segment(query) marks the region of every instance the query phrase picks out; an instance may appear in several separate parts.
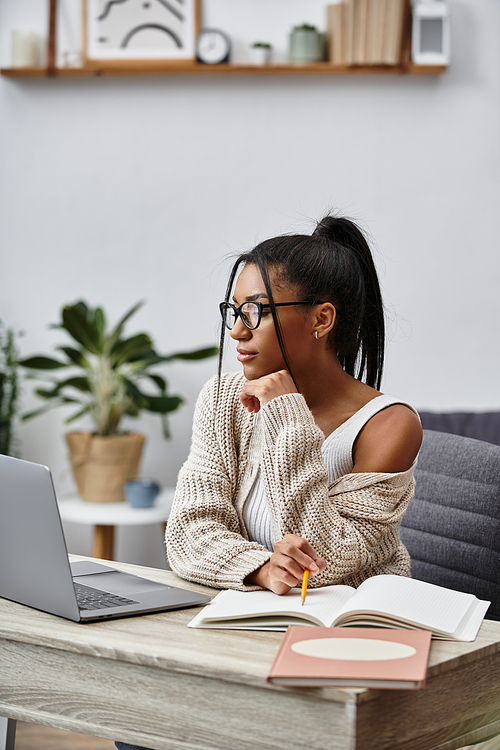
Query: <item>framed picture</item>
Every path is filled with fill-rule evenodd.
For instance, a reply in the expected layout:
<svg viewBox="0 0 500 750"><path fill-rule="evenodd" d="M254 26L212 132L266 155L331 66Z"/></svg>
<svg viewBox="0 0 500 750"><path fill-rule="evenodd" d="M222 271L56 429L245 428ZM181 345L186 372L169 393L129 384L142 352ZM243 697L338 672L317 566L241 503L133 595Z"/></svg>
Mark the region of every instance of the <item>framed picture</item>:
<svg viewBox="0 0 500 750"><path fill-rule="evenodd" d="M88 62L99 61L103 62L141 60L193 60L195 56L195 41L198 29L199 0L83 0L83 37L84 59Z"/></svg>

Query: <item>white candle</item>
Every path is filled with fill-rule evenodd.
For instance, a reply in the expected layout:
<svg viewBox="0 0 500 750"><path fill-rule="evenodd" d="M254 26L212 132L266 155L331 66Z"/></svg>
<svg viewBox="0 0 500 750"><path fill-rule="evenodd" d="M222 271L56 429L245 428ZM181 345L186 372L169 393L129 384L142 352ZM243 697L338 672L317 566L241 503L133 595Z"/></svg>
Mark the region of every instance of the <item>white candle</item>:
<svg viewBox="0 0 500 750"><path fill-rule="evenodd" d="M11 33L11 67L34 67L38 66L40 61L39 50L39 41L37 35L31 32L13 30Z"/></svg>

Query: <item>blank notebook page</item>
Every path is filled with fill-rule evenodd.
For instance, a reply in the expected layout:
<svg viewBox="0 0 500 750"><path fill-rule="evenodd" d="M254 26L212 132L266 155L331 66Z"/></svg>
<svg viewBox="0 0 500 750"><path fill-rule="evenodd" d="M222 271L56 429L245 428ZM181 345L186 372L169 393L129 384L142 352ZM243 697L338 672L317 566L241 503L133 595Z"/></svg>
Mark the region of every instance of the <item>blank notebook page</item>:
<svg viewBox="0 0 500 750"><path fill-rule="evenodd" d="M473 595L439 587L413 579L391 575L368 578L359 587L353 600L343 606L342 613L354 610L381 612L415 622L426 627L446 633L454 633L463 618L464 614L475 601Z"/></svg>
<svg viewBox="0 0 500 750"><path fill-rule="evenodd" d="M294 589L285 595L279 596L268 590L245 592L230 590L226 590L217 595L210 605L206 607L203 613L205 618L237 616L250 616L268 612L277 613L295 612L299 615L308 613L316 617L327 625L331 624L337 612L355 591L347 585L308 590L304 606L301 605L301 590Z"/></svg>

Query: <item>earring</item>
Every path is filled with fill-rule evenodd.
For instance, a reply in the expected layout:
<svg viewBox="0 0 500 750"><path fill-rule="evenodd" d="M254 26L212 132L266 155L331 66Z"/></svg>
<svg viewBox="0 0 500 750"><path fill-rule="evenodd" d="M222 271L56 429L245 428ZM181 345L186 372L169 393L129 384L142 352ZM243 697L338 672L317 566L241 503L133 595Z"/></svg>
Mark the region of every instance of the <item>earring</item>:
<svg viewBox="0 0 500 750"><path fill-rule="evenodd" d="M318 338L318 333L319 332L315 331L315 337L318 341L319 336Z"/></svg>

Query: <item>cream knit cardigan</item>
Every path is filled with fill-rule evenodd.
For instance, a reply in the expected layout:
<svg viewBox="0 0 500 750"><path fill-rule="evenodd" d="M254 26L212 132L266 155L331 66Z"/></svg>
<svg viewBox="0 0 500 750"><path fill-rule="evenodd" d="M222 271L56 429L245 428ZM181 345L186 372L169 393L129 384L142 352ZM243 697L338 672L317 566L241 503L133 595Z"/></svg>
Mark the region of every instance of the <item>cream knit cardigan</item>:
<svg viewBox="0 0 500 750"><path fill-rule="evenodd" d="M239 396L244 380L242 374L228 374L221 378L218 399L216 377L206 384L199 396L195 413L190 454L179 474L175 497L166 532L167 556L172 569L183 578L217 588L251 590L259 587L246 585L243 579L270 559L271 553L258 543L250 541L242 519L242 509L260 465L271 517L274 544L290 532L307 539L327 564L326 571L309 580L311 587L342 583L356 587L369 576L386 573L409 576L410 558L399 536L400 521L414 492L413 473L416 461L408 471L397 473L351 473L336 480L330 485L321 452L324 435L317 425L302 395L289 394L272 399L256 414L249 413L240 403Z"/></svg>

